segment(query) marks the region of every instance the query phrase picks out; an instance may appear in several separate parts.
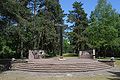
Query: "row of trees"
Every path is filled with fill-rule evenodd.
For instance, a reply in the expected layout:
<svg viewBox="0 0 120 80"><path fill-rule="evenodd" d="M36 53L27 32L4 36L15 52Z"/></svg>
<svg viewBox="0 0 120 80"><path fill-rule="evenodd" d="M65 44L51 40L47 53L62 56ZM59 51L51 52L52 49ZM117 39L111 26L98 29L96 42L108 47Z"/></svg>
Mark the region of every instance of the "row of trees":
<svg viewBox="0 0 120 80"><path fill-rule="evenodd" d="M0 0L0 57L3 58L13 58L11 57L20 58L27 57L28 55L28 50L33 49L41 49L46 51L50 56L54 56L59 53L59 35L59 27L55 25L58 24L64 24L64 20L63 19L65 16L61 7L59 3L59 0ZM120 48L119 50L120 44L120 14L116 12L116 10L112 8L111 4L106 1L108 0L98 0L98 3L94 11L92 11L89 19L88 20L87 15L82 7L83 4L80 2L74 2L73 5L73 10L70 10L68 16L67 14L68 19L67 21L73 25L68 27L68 28L73 29L65 35L64 40L64 52L71 52L73 51L77 53L80 50L96 49L98 53L105 53L103 54L110 53L110 54L114 53L118 56L119 56Z"/></svg>
<svg viewBox="0 0 120 80"><path fill-rule="evenodd" d="M105 57L107 53L109 57L110 56L113 56L115 54L116 56L120 55L119 53L120 51L120 14L116 12L116 10L112 8L111 4L106 1L108 0L98 0L98 2L97 6L96 6L94 11L92 11L89 19L87 19L87 15L82 7L83 4L80 2L75 2L73 5L73 10L71 11L69 11L68 18L68 22L71 22L73 25L70 27L74 30L72 32L68 33L69 37L70 42L71 40L71 45L73 45L74 51L75 49L77 53L80 50L84 50L93 49L93 48L97 50L98 53L103 53Z"/></svg>
<svg viewBox="0 0 120 80"><path fill-rule="evenodd" d="M33 49L41 49L46 51L49 55L54 56L59 50L59 37L58 26L55 26L55 24L63 24L63 19L64 15L58 0L0 0L0 56L3 58L10 58L14 56L14 57L19 58L23 58L23 56L27 56L28 54L28 50Z"/></svg>

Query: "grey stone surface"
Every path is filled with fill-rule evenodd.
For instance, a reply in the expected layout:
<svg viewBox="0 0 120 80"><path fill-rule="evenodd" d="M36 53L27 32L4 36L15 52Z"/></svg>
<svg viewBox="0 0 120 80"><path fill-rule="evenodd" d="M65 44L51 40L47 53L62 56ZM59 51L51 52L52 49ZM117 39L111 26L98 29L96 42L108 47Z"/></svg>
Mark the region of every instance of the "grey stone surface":
<svg viewBox="0 0 120 80"><path fill-rule="evenodd" d="M92 59L92 58L91 54L86 51L79 51L79 58L82 59Z"/></svg>
<svg viewBox="0 0 120 80"><path fill-rule="evenodd" d="M40 59L44 58L46 54L44 50L29 50L29 59L30 61L36 59Z"/></svg>

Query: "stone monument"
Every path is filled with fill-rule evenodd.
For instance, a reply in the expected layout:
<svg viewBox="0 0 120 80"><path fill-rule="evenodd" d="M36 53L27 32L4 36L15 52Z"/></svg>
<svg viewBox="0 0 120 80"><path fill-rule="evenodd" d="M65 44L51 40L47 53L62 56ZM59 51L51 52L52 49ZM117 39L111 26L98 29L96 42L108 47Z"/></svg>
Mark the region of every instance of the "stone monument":
<svg viewBox="0 0 120 80"><path fill-rule="evenodd" d="M91 59L92 58L91 54L86 51L79 51L79 58L82 59Z"/></svg>
<svg viewBox="0 0 120 80"><path fill-rule="evenodd" d="M95 59L95 49L93 49L93 59Z"/></svg>
<svg viewBox="0 0 120 80"><path fill-rule="evenodd" d="M44 50L29 50L29 60L40 59L45 58L46 53L45 52Z"/></svg>

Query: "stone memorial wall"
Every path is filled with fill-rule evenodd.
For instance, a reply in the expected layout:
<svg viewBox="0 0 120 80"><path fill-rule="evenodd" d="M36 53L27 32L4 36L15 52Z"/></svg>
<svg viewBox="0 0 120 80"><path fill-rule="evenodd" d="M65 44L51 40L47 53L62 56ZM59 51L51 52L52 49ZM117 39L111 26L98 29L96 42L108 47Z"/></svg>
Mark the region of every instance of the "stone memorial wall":
<svg viewBox="0 0 120 80"><path fill-rule="evenodd" d="M45 54L46 54L44 50L29 50L29 60L40 59L45 58Z"/></svg>

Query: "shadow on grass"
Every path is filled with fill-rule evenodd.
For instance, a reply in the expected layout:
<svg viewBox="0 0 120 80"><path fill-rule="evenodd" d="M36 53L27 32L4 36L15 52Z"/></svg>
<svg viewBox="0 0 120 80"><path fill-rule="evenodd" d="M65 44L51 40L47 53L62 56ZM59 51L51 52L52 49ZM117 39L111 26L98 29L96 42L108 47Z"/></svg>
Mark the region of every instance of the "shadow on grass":
<svg viewBox="0 0 120 80"><path fill-rule="evenodd" d="M115 60L120 60L120 58L119 58Z"/></svg>
<svg viewBox="0 0 120 80"><path fill-rule="evenodd" d="M3 71L4 73L4 69L3 66L0 65L0 75Z"/></svg>
<svg viewBox="0 0 120 80"><path fill-rule="evenodd" d="M110 80L120 80L120 72L118 72L108 71L108 72L113 74L112 78L107 78Z"/></svg>
<svg viewBox="0 0 120 80"><path fill-rule="evenodd" d="M12 62L11 63L11 59L0 59L0 73L2 73L2 72L10 70Z"/></svg>

